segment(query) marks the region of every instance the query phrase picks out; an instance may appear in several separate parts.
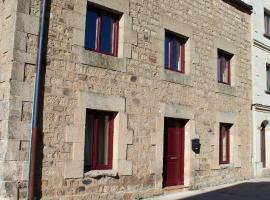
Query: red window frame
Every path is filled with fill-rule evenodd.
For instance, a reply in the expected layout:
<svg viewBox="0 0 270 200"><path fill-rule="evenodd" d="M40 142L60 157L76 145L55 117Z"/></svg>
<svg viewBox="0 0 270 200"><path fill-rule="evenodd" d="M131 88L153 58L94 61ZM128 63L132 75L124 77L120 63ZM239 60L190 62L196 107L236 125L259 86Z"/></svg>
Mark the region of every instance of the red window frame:
<svg viewBox="0 0 270 200"><path fill-rule="evenodd" d="M232 54L230 54L221 50L218 50L218 57L217 61L218 65L218 82L221 83L229 85L231 84L231 62ZM222 62L225 61L227 70L226 69L227 73L227 80L223 80L223 67Z"/></svg>
<svg viewBox="0 0 270 200"><path fill-rule="evenodd" d="M85 49L99 53L116 57L118 56L118 51L119 33L119 26L120 14L113 13L94 6L92 4L88 4L87 9L87 11L92 11L98 14L97 22L96 33L96 38L95 43L96 41L95 49L90 49L86 47L85 48ZM113 33L112 37L113 42L112 47L113 45L113 51L110 53L105 52L101 51L101 28L102 30L101 21L101 16L104 15L104 14L110 16L114 19L113 28Z"/></svg>
<svg viewBox="0 0 270 200"><path fill-rule="evenodd" d="M86 165L84 166L85 172L92 170L103 170L112 169L113 151L113 141L114 127L114 123L115 113L111 112L103 111L91 110L87 110L86 114L89 116L93 116L94 120L93 127L89 126L86 126L86 134L90 134L91 132L90 128L91 129L93 130L93 134L92 157L91 163L90 165ZM109 117L108 128L109 133L108 144L108 153L107 151L108 158L108 162L105 166L105 164L98 164L98 145L99 143L98 138L99 140L98 134L99 124L100 122L99 117L105 117L103 116L107 116ZM85 141L85 145L91 145L90 138L89 141ZM91 124L90 120L85 122ZM87 119L89 119L88 116ZM91 152L92 151L88 152L91 153Z"/></svg>
<svg viewBox="0 0 270 200"><path fill-rule="evenodd" d="M177 35L170 32L166 32L165 34L169 39L169 53L168 51L169 58L169 62L168 60L169 65L164 67L166 68L164 69L175 71L181 73L185 73L185 44L187 39L182 37L178 36ZM173 40L175 40L180 43L180 52L181 66L181 70L178 70L174 69L173 64ZM166 52L166 49L165 50Z"/></svg>
<svg viewBox="0 0 270 200"><path fill-rule="evenodd" d="M229 164L230 162L230 129L232 125L231 124L221 123L220 122L219 135L219 164ZM226 158L227 159L223 160L223 152L224 154L223 150L222 135L222 127L225 127L226 129Z"/></svg>

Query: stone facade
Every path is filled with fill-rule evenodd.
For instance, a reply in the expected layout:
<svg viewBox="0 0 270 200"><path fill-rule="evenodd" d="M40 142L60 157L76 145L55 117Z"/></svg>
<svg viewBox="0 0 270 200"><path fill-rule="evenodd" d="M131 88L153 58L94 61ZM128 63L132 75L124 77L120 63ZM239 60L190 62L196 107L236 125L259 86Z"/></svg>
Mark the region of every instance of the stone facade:
<svg viewBox="0 0 270 200"><path fill-rule="evenodd" d="M221 0L144 1L140 0L91 0L89 1L123 13L120 20L118 57L112 57L84 50L84 37L87 0L52 0L49 29L44 97L43 122L43 133L39 147L42 154L38 175L38 189L43 199L133 199L138 195L145 197L162 194L164 190L162 186L164 138L164 117L189 119L185 131L185 187L191 189L235 181L251 177L251 98L251 32L250 15ZM16 195L25 196L27 177L27 168L33 85L35 73L40 0L8 0L0 2L0 12L1 94L0 105L2 109L0 124L0 199L14 199ZM84 133L86 109L116 111L113 160L113 169L104 171L91 171L87 173L83 172L84 148ZM186 74L164 70L164 45L165 29L189 37L186 46ZM233 53L231 85L225 85L217 82L217 48ZM233 124L231 132L230 165L219 165L219 126L220 122ZM201 153L196 155L191 149L192 138L201 138Z"/></svg>
<svg viewBox="0 0 270 200"><path fill-rule="evenodd" d="M253 30L253 34L252 73L252 78L253 82L252 86L253 92L253 145L253 158L254 176L260 176L270 174L270 122L270 96L267 92L267 79L266 68L267 64L270 64L270 40L264 36L265 32L264 17L265 10L270 10L270 2L265 0L258 1L252 1L254 9L254 13L252 18ZM263 166L261 154L262 154L261 149L262 144L261 137L261 132L263 123L265 126L265 141L264 141L266 149L265 155L266 159L266 165L264 168Z"/></svg>

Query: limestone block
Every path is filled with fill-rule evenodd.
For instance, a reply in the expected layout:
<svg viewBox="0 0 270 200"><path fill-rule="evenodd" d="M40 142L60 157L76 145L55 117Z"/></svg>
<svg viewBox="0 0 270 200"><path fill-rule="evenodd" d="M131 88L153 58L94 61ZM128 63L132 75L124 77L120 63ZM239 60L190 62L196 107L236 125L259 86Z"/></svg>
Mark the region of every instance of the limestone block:
<svg viewBox="0 0 270 200"><path fill-rule="evenodd" d="M22 13L29 14L30 4L30 0L21 0L17 1L18 3L17 11Z"/></svg>
<svg viewBox="0 0 270 200"><path fill-rule="evenodd" d="M26 51L26 43L27 33L19 31L16 31L15 34L14 43L14 47L12 47L18 50L25 51Z"/></svg>
<svg viewBox="0 0 270 200"><path fill-rule="evenodd" d="M24 68L25 64L23 63L18 62L14 62L13 64L11 76L11 79L18 80L16 81L22 82L24 79Z"/></svg>
<svg viewBox="0 0 270 200"><path fill-rule="evenodd" d="M83 47L84 47L85 37L85 32L83 30L75 28L73 28L73 44Z"/></svg>
<svg viewBox="0 0 270 200"><path fill-rule="evenodd" d="M194 112L191 106L182 105L172 104L166 104L165 107L165 115L166 117L170 117L182 119L194 119Z"/></svg>
<svg viewBox="0 0 270 200"><path fill-rule="evenodd" d="M117 177L118 174L117 171L113 170L92 170L86 173L85 174L86 177L90 177L95 178L106 176L107 177Z"/></svg>
<svg viewBox="0 0 270 200"><path fill-rule="evenodd" d="M74 45L73 50L73 51L77 56L78 54L78 62L81 64L90 65L90 66L102 68L109 69L122 72L126 72L126 59L122 58L112 57L114 56L108 56L98 53L92 51L86 50L84 48L77 46L76 48Z"/></svg>
<svg viewBox="0 0 270 200"><path fill-rule="evenodd" d="M126 160L127 158L127 145L123 144L122 145L118 144L120 145L114 146L115 149L116 147L118 151L118 155L117 156L119 160Z"/></svg>
<svg viewBox="0 0 270 200"><path fill-rule="evenodd" d="M122 0L117 0L113 1L107 0L91 0L88 2L93 3L109 8L122 13L128 13L129 11L129 1L125 0L124 1Z"/></svg>
<svg viewBox="0 0 270 200"><path fill-rule="evenodd" d="M216 47L220 49L235 55L237 50L237 48L235 44L231 42L230 42L227 40L221 39L223 38L219 38L215 40L214 43L215 47Z"/></svg>
<svg viewBox="0 0 270 200"><path fill-rule="evenodd" d="M83 161L66 161L64 165L64 178L81 178L83 177L84 163Z"/></svg>
<svg viewBox="0 0 270 200"><path fill-rule="evenodd" d="M34 65L36 64L36 53L35 55L27 53L22 51L16 50L14 50L14 60L19 62L24 63L22 62Z"/></svg>
<svg viewBox="0 0 270 200"><path fill-rule="evenodd" d="M217 83L216 86L216 92L219 93L228 95L233 96L237 96L236 92L236 88L229 85L228 85Z"/></svg>
<svg viewBox="0 0 270 200"><path fill-rule="evenodd" d="M82 128L85 129L86 117L86 107L82 106L81 108L79 107L74 110L74 124L80 128L79 130L78 128L78 132L80 130L81 133Z"/></svg>
<svg viewBox="0 0 270 200"><path fill-rule="evenodd" d="M124 43L128 43L130 44L137 45L138 41L138 34L137 32L130 29L124 28L123 33L124 31ZM122 28L119 28L120 33L122 30Z"/></svg>
<svg viewBox="0 0 270 200"><path fill-rule="evenodd" d="M86 20L85 16L79 13L74 12L67 10L66 11L65 9L64 14L66 17L67 22L69 27L76 28L81 30L85 30L85 24ZM86 8L85 11L86 13Z"/></svg>
<svg viewBox="0 0 270 200"><path fill-rule="evenodd" d="M0 40L0 47L1 49L5 49L6 51L8 50L12 50L14 47L14 33L12 32L7 32L6 34L2 36L2 37L6 38L4 40Z"/></svg>
<svg viewBox="0 0 270 200"><path fill-rule="evenodd" d="M221 122L226 123L235 124L236 122L236 117L237 117L236 113L230 112L218 112L217 115L217 120L219 123L223 123Z"/></svg>
<svg viewBox="0 0 270 200"><path fill-rule="evenodd" d="M178 73L177 74L174 72L169 70L165 70L162 66L162 68L160 68L161 72L161 75L162 79L167 81L170 82L176 83L181 85L185 85L191 87L193 87L193 81L190 76L186 74L182 74Z"/></svg>
<svg viewBox="0 0 270 200"><path fill-rule="evenodd" d="M8 130L8 134L10 138L16 139L20 139L25 140L29 139L29 135L31 132L31 124L27 122L11 121L9 123Z"/></svg>
<svg viewBox="0 0 270 200"><path fill-rule="evenodd" d="M118 165L118 169L119 175L128 176L133 174L132 167L132 163L131 161L123 160L119 160Z"/></svg>
<svg viewBox="0 0 270 200"><path fill-rule="evenodd" d="M85 126L81 125L82 126L74 126L70 125L72 126L67 126L66 128L65 137L65 141L68 142L82 143L84 142L85 134L84 136L85 130Z"/></svg>
<svg viewBox="0 0 270 200"><path fill-rule="evenodd" d="M33 95L33 91L34 85L29 85L29 83L13 81L11 83L11 95L18 96L23 100L26 101L32 101Z"/></svg>
<svg viewBox="0 0 270 200"><path fill-rule="evenodd" d="M160 160L154 160L150 161L150 173L157 174L162 174L163 170L163 162Z"/></svg>
<svg viewBox="0 0 270 200"><path fill-rule="evenodd" d="M129 130L127 133L126 137L125 138L125 143L129 145L132 145L133 143L133 139L134 131L133 130Z"/></svg>
<svg viewBox="0 0 270 200"><path fill-rule="evenodd" d="M5 157L5 160L15 160L15 161L19 159L19 153L20 141L18 140L9 140L7 145L7 149Z"/></svg>
<svg viewBox="0 0 270 200"><path fill-rule="evenodd" d="M78 105L85 108L101 110L124 112L125 110L125 98L117 96L108 96L100 94L88 92L85 92L81 91L79 95L79 100Z"/></svg>
<svg viewBox="0 0 270 200"><path fill-rule="evenodd" d="M5 111L3 110L8 110L9 108L9 102L7 101L0 101L0 110ZM0 120L7 120L9 116L9 113L7 112L1 112L0 115Z"/></svg>
<svg viewBox="0 0 270 200"><path fill-rule="evenodd" d="M18 169L17 162L15 161L0 161L0 181L16 181L18 178L18 173L19 167Z"/></svg>
<svg viewBox="0 0 270 200"><path fill-rule="evenodd" d="M74 5L74 11L75 11L81 14L82 15L86 15L87 4L87 0L76 0L75 4Z"/></svg>
<svg viewBox="0 0 270 200"><path fill-rule="evenodd" d="M171 17L166 14L168 13L161 13L161 25L167 29L176 33L182 35L186 37L191 37L193 34L194 27L193 27L189 24L181 22L180 20L174 19ZM160 31L160 39L164 40L164 33L162 37L161 29Z"/></svg>
<svg viewBox="0 0 270 200"><path fill-rule="evenodd" d="M0 121L0 140L4 140L8 138L8 120L4 120Z"/></svg>
<svg viewBox="0 0 270 200"><path fill-rule="evenodd" d="M17 30L23 32L32 34L37 35L38 35L39 29L39 18L35 16L31 16L27 14L21 13L17 13L16 24L17 24L16 29Z"/></svg>
<svg viewBox="0 0 270 200"><path fill-rule="evenodd" d="M73 160L82 161L84 161L84 143L82 142L80 143L73 143L73 148L72 152L73 156Z"/></svg>

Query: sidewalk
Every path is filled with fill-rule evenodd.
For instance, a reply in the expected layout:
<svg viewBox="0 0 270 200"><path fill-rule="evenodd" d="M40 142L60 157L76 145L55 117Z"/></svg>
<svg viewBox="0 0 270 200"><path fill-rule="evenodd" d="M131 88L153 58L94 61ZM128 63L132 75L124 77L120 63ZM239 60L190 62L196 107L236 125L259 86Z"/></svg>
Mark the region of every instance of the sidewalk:
<svg viewBox="0 0 270 200"><path fill-rule="evenodd" d="M258 178L239 182L206 188L194 191L188 191L156 197L147 199L148 200L178 200L182 199L191 200L218 200L227 200L225 199L232 200L236 199L239 200L246 200L250 199L250 200L254 199L259 200L270 199L270 178Z"/></svg>

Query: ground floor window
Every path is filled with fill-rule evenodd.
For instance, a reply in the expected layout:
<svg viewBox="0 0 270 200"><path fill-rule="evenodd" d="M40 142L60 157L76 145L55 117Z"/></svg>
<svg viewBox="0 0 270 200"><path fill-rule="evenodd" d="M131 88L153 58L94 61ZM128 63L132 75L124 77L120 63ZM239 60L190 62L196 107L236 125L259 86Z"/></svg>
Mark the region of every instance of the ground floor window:
<svg viewBox="0 0 270 200"><path fill-rule="evenodd" d="M100 111L94 110L87 110L86 117L85 139L84 170L86 172L92 170L112 169L113 145L113 135L114 129L113 127L114 123L115 113L111 112Z"/></svg>
<svg viewBox="0 0 270 200"><path fill-rule="evenodd" d="M220 146L219 163L221 164L229 164L230 162L230 129L232 125L233 124L220 123L220 137L219 148Z"/></svg>

